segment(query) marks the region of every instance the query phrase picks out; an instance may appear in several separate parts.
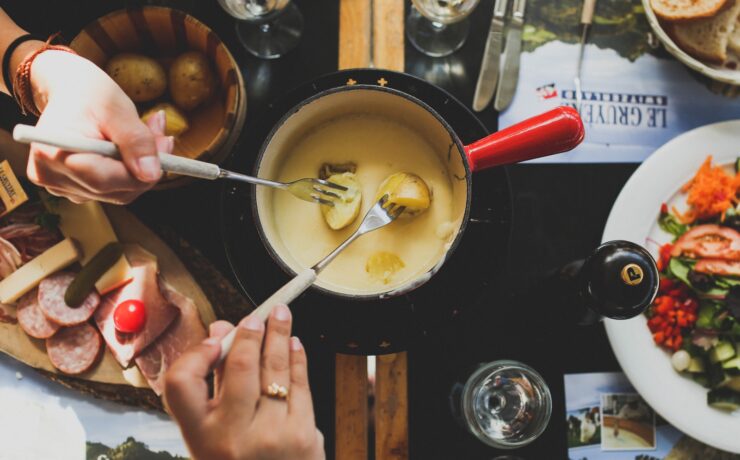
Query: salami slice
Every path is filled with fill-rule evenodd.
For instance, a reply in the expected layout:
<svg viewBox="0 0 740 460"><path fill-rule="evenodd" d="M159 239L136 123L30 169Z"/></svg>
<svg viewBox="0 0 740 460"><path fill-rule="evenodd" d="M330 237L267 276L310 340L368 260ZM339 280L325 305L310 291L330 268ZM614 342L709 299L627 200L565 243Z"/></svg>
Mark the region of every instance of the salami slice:
<svg viewBox="0 0 740 460"><path fill-rule="evenodd" d="M34 289L22 296L17 305L17 318L20 326L28 335L35 338L44 339L48 338L55 334L60 327L59 325L47 319L39 307L38 300L38 290Z"/></svg>
<svg viewBox="0 0 740 460"><path fill-rule="evenodd" d="M67 288L72 282L75 276L72 272L59 272L41 281L39 285L39 291L38 300L41 311L48 319L58 324L65 326L77 325L86 321L93 315L100 302L100 296L93 290L77 308L72 308L65 303L64 296Z"/></svg>
<svg viewBox="0 0 740 460"><path fill-rule="evenodd" d="M79 374L91 368L100 354L102 346L102 339L96 328L87 322L75 326L62 328L53 336L46 340L47 353L53 366L65 374Z"/></svg>

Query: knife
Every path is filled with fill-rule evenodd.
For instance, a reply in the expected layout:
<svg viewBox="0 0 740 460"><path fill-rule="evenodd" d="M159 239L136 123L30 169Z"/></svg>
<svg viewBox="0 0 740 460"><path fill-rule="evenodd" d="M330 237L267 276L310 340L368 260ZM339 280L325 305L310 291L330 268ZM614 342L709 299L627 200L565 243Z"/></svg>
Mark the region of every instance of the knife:
<svg viewBox="0 0 740 460"><path fill-rule="evenodd" d="M495 92L498 81L498 77L503 38L504 20L508 4L508 0L495 0L493 15L485 48L474 95L473 108L476 112L482 111L490 102Z"/></svg>
<svg viewBox="0 0 740 460"><path fill-rule="evenodd" d="M507 34L504 52L504 61L501 73L501 79L494 103L495 109L500 112L508 106L513 98L518 81L520 58L522 29L524 24L524 16L526 0L514 0L512 17Z"/></svg>
<svg viewBox="0 0 740 460"><path fill-rule="evenodd" d="M576 110L580 113L582 101L581 76L585 46L592 21L595 7L596 0L584 0L580 22L582 26L582 32L578 57L576 75L574 79L576 102Z"/></svg>

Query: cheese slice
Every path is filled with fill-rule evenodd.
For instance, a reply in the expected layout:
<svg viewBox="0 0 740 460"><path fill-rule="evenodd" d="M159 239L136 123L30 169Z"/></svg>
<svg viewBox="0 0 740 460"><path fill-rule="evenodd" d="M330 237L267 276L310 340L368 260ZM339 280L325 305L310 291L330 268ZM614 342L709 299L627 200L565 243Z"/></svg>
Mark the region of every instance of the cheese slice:
<svg viewBox="0 0 740 460"><path fill-rule="evenodd" d="M84 267L107 243L119 241L118 240L113 228L100 203L91 201L81 204L75 204L65 199L51 202L47 200L45 201L50 211L60 215L59 227L63 235L68 238L72 238L79 243L82 252L80 262ZM95 284L97 291L102 295L107 293L127 283L132 279L131 268L126 258L122 256Z"/></svg>
<svg viewBox="0 0 740 460"><path fill-rule="evenodd" d="M80 255L76 245L70 238L66 238L22 266L0 282L0 303L13 303L24 294L36 287L43 279L77 261Z"/></svg>

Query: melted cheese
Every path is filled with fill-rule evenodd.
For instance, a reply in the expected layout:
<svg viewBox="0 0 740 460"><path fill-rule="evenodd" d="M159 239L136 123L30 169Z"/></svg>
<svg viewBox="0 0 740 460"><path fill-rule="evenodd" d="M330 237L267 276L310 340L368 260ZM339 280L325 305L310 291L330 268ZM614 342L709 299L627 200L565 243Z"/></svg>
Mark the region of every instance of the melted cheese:
<svg viewBox="0 0 740 460"><path fill-rule="evenodd" d="M296 263L288 263L295 271L312 266L335 248L356 230L365 214L374 203L373 199L381 182L395 172L413 172L426 182L433 194L430 209L416 217L399 219L388 226L362 236L354 242L320 274L318 284L330 289L356 294L376 294L394 289L414 279L435 266L443 256L455 231L441 232L437 231L454 221L452 214L452 188L448 171L431 146L419 133L397 122L370 115L351 115L325 123L300 140L286 156L277 178L283 182L305 177L316 177L322 163L357 163L356 175L362 185L363 201L359 217L353 224L339 231L331 230L323 218L318 205L297 199L288 193L274 191L272 208L278 236ZM365 270L370 255L382 251L397 255L404 263L388 280L375 278Z"/></svg>

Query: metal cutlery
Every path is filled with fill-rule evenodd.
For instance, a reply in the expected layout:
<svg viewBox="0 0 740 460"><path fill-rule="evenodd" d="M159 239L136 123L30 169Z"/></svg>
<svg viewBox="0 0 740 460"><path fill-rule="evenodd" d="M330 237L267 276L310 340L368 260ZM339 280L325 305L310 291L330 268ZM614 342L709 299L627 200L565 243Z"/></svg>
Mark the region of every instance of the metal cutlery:
<svg viewBox="0 0 740 460"><path fill-rule="evenodd" d="M508 5L508 0L495 0L493 15L486 43L480 70L475 90L473 105L473 109L478 112L482 111L490 102L495 92L499 80L498 77L500 66L500 61L503 42L504 21Z"/></svg>
<svg viewBox="0 0 740 460"><path fill-rule="evenodd" d="M574 82L576 101L576 109L580 115L582 100L582 94L581 81L582 67L585 47L592 22L595 8L596 0L584 0L580 21L582 28L576 74L574 78Z"/></svg>
<svg viewBox="0 0 740 460"><path fill-rule="evenodd" d="M495 109L500 112L506 108L511 102L517 87L520 63L521 44L522 32L524 24L524 17L526 4L526 0L514 0L513 7L512 18L507 32L503 58L503 65L501 73L498 91L497 90L494 105Z"/></svg>
<svg viewBox="0 0 740 460"><path fill-rule="evenodd" d="M326 205L333 206L335 201L342 198L341 193L347 191L346 187L322 179L310 178L305 178L286 183L254 177L223 169L214 164L160 152L159 157L162 170L166 172L210 180L225 179L266 186L288 191L300 199ZM89 152L116 159L120 159L120 154L118 148L113 142L76 135L66 131L35 127L28 125L19 124L14 127L13 136L16 141L24 143L38 142L73 152Z"/></svg>
<svg viewBox="0 0 740 460"><path fill-rule="evenodd" d="M366 214L357 230L333 251L312 267L304 270L298 274L266 300L251 313L266 321L276 304L288 304L294 300L313 284L317 278L318 274L348 246L360 236L378 229L392 223L406 208L388 202L388 196L384 195ZM232 346L237 329L232 329L221 341L221 351L219 362L225 359Z"/></svg>

